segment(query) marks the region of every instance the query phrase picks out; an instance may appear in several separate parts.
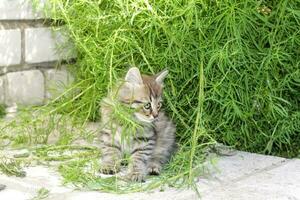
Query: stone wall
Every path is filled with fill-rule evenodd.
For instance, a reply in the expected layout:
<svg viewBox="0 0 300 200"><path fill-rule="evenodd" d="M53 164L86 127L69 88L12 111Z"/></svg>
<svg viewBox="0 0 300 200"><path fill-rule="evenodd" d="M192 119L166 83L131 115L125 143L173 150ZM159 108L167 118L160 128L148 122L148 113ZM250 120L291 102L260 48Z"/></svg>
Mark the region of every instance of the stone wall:
<svg viewBox="0 0 300 200"><path fill-rule="evenodd" d="M38 12L39 8L33 10L31 0L0 0L0 104L4 104L8 107L14 105L40 105L45 103L48 99L58 95L63 91L63 87L72 81L72 77L68 72L62 63L64 63L74 57L74 53L71 53L70 49L66 48L58 50L58 45L63 44L66 39L61 31L53 31L49 24L49 19L44 19L42 12ZM40 0L42 6L45 0Z"/></svg>

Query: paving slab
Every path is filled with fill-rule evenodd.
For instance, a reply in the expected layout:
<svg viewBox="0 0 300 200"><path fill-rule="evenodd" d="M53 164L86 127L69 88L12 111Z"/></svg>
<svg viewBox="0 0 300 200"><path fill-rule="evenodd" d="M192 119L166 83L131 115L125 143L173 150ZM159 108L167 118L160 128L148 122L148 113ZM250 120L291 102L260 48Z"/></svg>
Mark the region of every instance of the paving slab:
<svg viewBox="0 0 300 200"><path fill-rule="evenodd" d="M268 199L282 200L289 199L300 199L300 160L291 160L277 157L241 152L237 152L235 156L219 157L216 165L209 166L210 171L200 177L197 184L201 195L201 199L206 200L247 200L253 199L257 200ZM193 190L179 190L172 188L167 189L162 192L159 191L135 193L120 195L106 193L95 191L80 191L70 186L63 186L62 179L55 170L44 166L26 167L27 176L23 178L14 177L10 177L0 174L0 183L8 185L6 189L0 192L0 200L27 200L33 198L42 187L47 188L50 192L47 200L135 200L152 200L156 199L169 200L195 200L199 198Z"/></svg>
<svg viewBox="0 0 300 200"><path fill-rule="evenodd" d="M0 200L11 200L10 196L14 200L27 200L36 196L38 190L42 188L47 188L53 193L62 194L73 191L73 188L63 187L62 184L62 180L58 173L54 170L43 166L38 166L34 167L29 167L25 169L27 175L23 178L19 177L12 177L14 176L9 177L2 174L0 174L0 183L7 185L6 189L0 192ZM24 195L18 195L22 193ZM16 196L13 195L15 192Z"/></svg>
<svg viewBox="0 0 300 200"><path fill-rule="evenodd" d="M300 159L296 160L290 160L286 162L282 165L271 169L254 174L250 175L250 176L232 183L223 185L221 187L217 187L203 195L204 199L224 200L222 199L239 200L241 199L246 200L253 200L251 199L259 200L296 200L300 199Z"/></svg>
<svg viewBox="0 0 300 200"><path fill-rule="evenodd" d="M85 199L92 200L161 200L159 199L166 200L180 200L191 199L188 197L195 197L194 191L190 190L177 190L172 189L164 192L158 192L158 191L150 193L142 193L124 194L120 195L116 194L112 194L96 192L74 192L64 195L66 196L61 197L57 196L57 199L55 196L49 197L53 200L60 200L60 198L66 200L81 200Z"/></svg>
<svg viewBox="0 0 300 200"><path fill-rule="evenodd" d="M252 153L237 151L236 155L230 156L226 156L218 157L215 165L212 164L208 166L208 170L206 174L203 175L203 178L208 180L210 182L217 182L221 184L238 180L246 176L271 168L278 166L287 161L288 160L280 157L270 156Z"/></svg>

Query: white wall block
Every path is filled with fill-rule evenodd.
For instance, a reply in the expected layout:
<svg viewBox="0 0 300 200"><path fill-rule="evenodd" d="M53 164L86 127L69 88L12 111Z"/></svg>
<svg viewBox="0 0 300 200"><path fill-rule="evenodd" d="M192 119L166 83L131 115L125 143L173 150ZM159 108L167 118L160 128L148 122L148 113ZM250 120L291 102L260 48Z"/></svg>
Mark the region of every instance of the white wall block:
<svg viewBox="0 0 300 200"><path fill-rule="evenodd" d="M4 102L4 101L5 95L4 97L5 93L4 82L4 77L2 76L0 76L0 104L3 104Z"/></svg>
<svg viewBox="0 0 300 200"><path fill-rule="evenodd" d="M59 45L63 44L64 42L64 38L60 32L54 32L49 28L30 28L25 30L25 61L28 63L36 63L52 61L66 59L70 58L69 53L69 49L62 50L58 49Z"/></svg>
<svg viewBox="0 0 300 200"><path fill-rule="evenodd" d="M5 66L17 64L20 64L21 60L21 33L19 29L12 29L10 30L0 30L0 66Z"/></svg>
<svg viewBox="0 0 300 200"><path fill-rule="evenodd" d="M0 0L0 91L0 104L6 104L6 106L12 106L16 103L22 105L40 105L47 102L47 99L54 98L63 93L66 88L73 80L71 74L64 68L59 70L53 69L45 69L44 74L35 68L42 63L51 66L55 61L64 60L68 60L76 57L73 44L68 41L69 36L64 34L66 30L62 27L56 27L57 31L52 31L52 27L44 27L40 20L36 21L36 19L44 19L43 10L46 6L51 6L46 2L49 0Z"/></svg>
<svg viewBox="0 0 300 200"><path fill-rule="evenodd" d="M54 98L62 94L65 90L74 80L73 76L64 68L62 69L50 69L46 71L45 71L46 89L46 98L50 98L48 99Z"/></svg>
<svg viewBox="0 0 300 200"><path fill-rule="evenodd" d="M30 70L32 71L15 72L9 73L6 75L7 77L6 94L7 94L6 99L6 105L11 105L14 103L25 105L38 105L43 104L44 100L44 77L42 73L38 70Z"/></svg>
<svg viewBox="0 0 300 200"><path fill-rule="evenodd" d="M41 10L44 4L45 0L40 0L38 6L37 10L39 10L39 12L34 11L32 5L32 0L0 0L0 20L9 20L28 19L35 19L42 18L43 16Z"/></svg>

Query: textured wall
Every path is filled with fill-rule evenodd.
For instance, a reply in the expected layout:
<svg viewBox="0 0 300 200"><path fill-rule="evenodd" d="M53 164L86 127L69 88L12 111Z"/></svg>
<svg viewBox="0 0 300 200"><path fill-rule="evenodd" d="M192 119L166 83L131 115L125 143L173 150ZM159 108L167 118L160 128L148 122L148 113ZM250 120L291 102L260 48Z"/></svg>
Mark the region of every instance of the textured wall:
<svg viewBox="0 0 300 200"><path fill-rule="evenodd" d="M64 66L60 64L75 57L70 48L58 48L58 45L63 43L66 39L61 31L53 31L49 25L49 19L44 19L42 13L32 10L31 0L0 0L0 104L4 104L10 106L15 103L25 105L40 105L46 102L50 98L58 95L63 91L63 87L71 82L72 78ZM60 27L56 27L57 30L61 30ZM42 6L44 1L40 0Z"/></svg>

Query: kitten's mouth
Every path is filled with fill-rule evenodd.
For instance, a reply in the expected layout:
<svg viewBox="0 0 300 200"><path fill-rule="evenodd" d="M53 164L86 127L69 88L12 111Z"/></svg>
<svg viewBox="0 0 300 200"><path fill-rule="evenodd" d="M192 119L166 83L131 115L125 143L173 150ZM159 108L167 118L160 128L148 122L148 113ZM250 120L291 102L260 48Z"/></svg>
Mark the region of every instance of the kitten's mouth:
<svg viewBox="0 0 300 200"><path fill-rule="evenodd" d="M156 118L153 119L153 122L159 121L158 120L157 116Z"/></svg>
<svg viewBox="0 0 300 200"><path fill-rule="evenodd" d="M158 119L153 117L154 116L147 117L139 113L135 113L135 117L140 121L146 123L152 123Z"/></svg>

